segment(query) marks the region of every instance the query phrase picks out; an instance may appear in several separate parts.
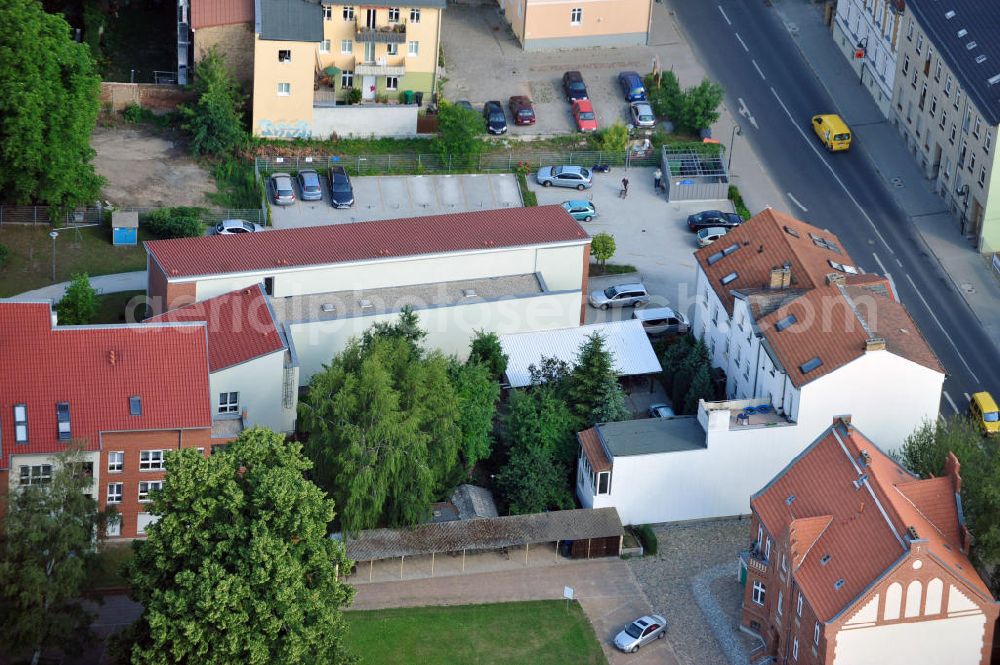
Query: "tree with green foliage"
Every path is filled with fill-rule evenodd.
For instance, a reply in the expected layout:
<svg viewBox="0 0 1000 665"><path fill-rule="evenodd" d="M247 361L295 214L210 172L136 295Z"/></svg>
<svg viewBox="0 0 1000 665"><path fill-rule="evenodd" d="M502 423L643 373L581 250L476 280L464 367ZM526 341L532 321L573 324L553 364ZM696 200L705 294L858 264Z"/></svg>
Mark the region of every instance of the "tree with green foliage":
<svg viewBox="0 0 1000 665"><path fill-rule="evenodd" d="M182 105L178 108L182 127L191 134L191 148L195 155L219 155L227 153L244 144L247 138L247 133L243 123L242 110L244 100L235 80L217 52L213 48L198 63L194 72L195 76L193 88L197 96L195 103Z"/></svg>
<svg viewBox="0 0 1000 665"><path fill-rule="evenodd" d="M616 249L616 244L613 235L605 232L601 232L592 236L591 241L591 252L594 258L598 261L599 265L603 268L608 260L614 256Z"/></svg>
<svg viewBox="0 0 1000 665"><path fill-rule="evenodd" d="M628 129L622 122L616 122L600 131L596 137L599 148L602 151L616 153L623 153L628 149L629 134Z"/></svg>
<svg viewBox="0 0 1000 665"><path fill-rule="evenodd" d="M683 94L676 76L671 69L660 74L659 78L649 74L645 79L645 83L650 103L656 116L662 118L667 118L675 122L680 115L680 111L683 105Z"/></svg>
<svg viewBox="0 0 1000 665"><path fill-rule="evenodd" d="M711 401L714 399L714 390L712 384L708 364L699 363L692 376L691 382L685 396L682 413L685 415L697 415L700 400Z"/></svg>
<svg viewBox="0 0 1000 665"><path fill-rule="evenodd" d="M3 269L8 264L10 256L10 251L8 247L4 245L0 244L0 269Z"/></svg>
<svg viewBox="0 0 1000 665"><path fill-rule="evenodd" d="M89 47L73 40L70 28L62 16L45 13L37 0L8 0L0 13L0 110L0 189L4 202L18 204L43 203L65 211L92 202L99 197L103 179L97 175L91 162L95 153L89 144L99 108L99 78Z"/></svg>
<svg viewBox="0 0 1000 665"><path fill-rule="evenodd" d="M401 338L409 344L413 352L418 356L422 354L422 349L420 345L427 333L420 327L419 318L409 305L405 305L401 310L396 322L381 321L375 323L362 334L362 346L366 347L379 339L394 337Z"/></svg>
<svg viewBox="0 0 1000 665"><path fill-rule="evenodd" d="M149 510L159 520L147 528L147 539L134 541L134 555L125 568L133 599L144 606L140 618L118 639L115 650L133 664L213 663L240 664L354 663L344 644L346 625L340 610L352 601L353 588L337 578L351 569L342 544L327 537L327 525L334 517L334 504L304 474L311 468L298 443L288 443L283 436L259 426L246 430L224 450L207 457L192 448L167 454L165 486L153 495Z"/></svg>
<svg viewBox="0 0 1000 665"><path fill-rule="evenodd" d="M94 533L103 533L103 521L114 513L101 513L95 500L86 494L92 491L93 476L83 472L82 446L76 443L50 461L51 475L49 481L15 487L6 497L6 514L0 524L0 617L0 642L8 656L31 652L31 663L37 663L43 650L49 647L59 647L66 653L79 653L83 641L89 637L93 616L82 608L80 598L88 577L88 566L94 555Z"/></svg>
<svg viewBox="0 0 1000 665"><path fill-rule="evenodd" d="M608 379L598 388L598 392L595 398L595 406L588 419L589 424L605 423L623 421L631 419L632 415L627 407L625 393L617 379L613 377Z"/></svg>
<svg viewBox="0 0 1000 665"><path fill-rule="evenodd" d="M683 364L691 350L692 345L692 337L685 335L683 336L678 336L673 342L668 344L661 354L660 358L662 370L661 381L669 394L672 394L673 377Z"/></svg>
<svg viewBox="0 0 1000 665"><path fill-rule="evenodd" d="M158 237L166 239L204 236L207 227L204 219L205 209L200 207L181 206L177 207L158 208L148 213L145 218L145 228Z"/></svg>
<svg viewBox="0 0 1000 665"><path fill-rule="evenodd" d="M553 509L565 509L573 506L572 497L567 487L565 470L553 461L551 452L532 445L525 445L511 451L508 461L496 476L496 485L507 508L509 514L524 514L537 513Z"/></svg>
<svg viewBox="0 0 1000 665"><path fill-rule="evenodd" d="M720 117L719 109L724 97L724 90L721 85L705 78L701 83L684 91L683 102L679 115L675 120L678 126L690 133L695 134L701 130L711 127Z"/></svg>
<svg viewBox="0 0 1000 665"><path fill-rule="evenodd" d="M497 334L493 332L476 331L472 341L469 362L477 362L485 366L494 380L499 381L503 376L507 367L508 359L501 346Z"/></svg>
<svg viewBox="0 0 1000 665"><path fill-rule="evenodd" d="M1000 462L995 443L984 438L974 422L964 416L955 416L935 423L924 422L904 443L901 449L894 454L903 466L913 473L923 478L942 476L949 452L953 452L961 465L962 486L961 491L962 507L966 521L973 538L970 554L977 567L986 573L987 580L994 593L1000 592L1000 494Z"/></svg>
<svg viewBox="0 0 1000 665"><path fill-rule="evenodd" d="M452 166L470 166L486 146L481 137L486 131L485 121L482 115L473 110L442 101L438 110L438 135L432 140L432 150L444 160L451 160Z"/></svg>
<svg viewBox="0 0 1000 665"><path fill-rule="evenodd" d="M493 422L500 396L500 386L486 365L471 358L465 365L452 360L449 367L449 376L457 401L459 415L458 423L461 433L461 444L459 453L464 474L468 478L477 462L490 456L493 442Z"/></svg>
<svg viewBox="0 0 1000 665"><path fill-rule="evenodd" d="M624 412L624 398L614 366L614 358L606 346L604 337L596 332L591 334L581 346L576 357L576 363L568 378L567 395L572 411L579 420L582 428L591 426L600 421L607 422L609 417L614 420L627 420L627 412Z"/></svg>
<svg viewBox="0 0 1000 665"><path fill-rule="evenodd" d="M97 292L90 284L89 277L86 273L72 275L72 279L63 296L55 307L59 324L64 325L84 325L92 323L99 307L99 302Z"/></svg>

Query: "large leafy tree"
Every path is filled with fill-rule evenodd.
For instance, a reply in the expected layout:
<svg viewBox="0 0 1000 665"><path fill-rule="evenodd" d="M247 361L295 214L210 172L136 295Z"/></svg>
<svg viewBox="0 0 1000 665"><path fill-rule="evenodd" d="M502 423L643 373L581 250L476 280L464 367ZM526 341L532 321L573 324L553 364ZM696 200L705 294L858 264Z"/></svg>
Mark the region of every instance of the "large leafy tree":
<svg viewBox="0 0 1000 665"><path fill-rule="evenodd" d="M99 108L99 80L89 48L72 40L69 24L60 16L47 14L37 0L5 0L0 11L0 189L6 202L21 204L38 202L65 209L97 200L102 182L90 162L95 153L89 144Z"/></svg>
<svg viewBox="0 0 1000 665"><path fill-rule="evenodd" d="M133 663L289 664L354 662L343 644L346 627L340 609L352 601L353 588L338 579L338 573L350 570L342 545L327 537L327 526L334 516L334 505L304 474L311 466L298 446L266 428L246 429L228 448L207 458L190 448L168 455L165 487L154 495L150 511L160 519L147 529L147 540L134 542L135 554L126 567L134 599L143 605L143 613L116 645L119 654Z"/></svg>
<svg viewBox="0 0 1000 665"><path fill-rule="evenodd" d="M486 145L481 138L486 129L485 121L482 115L473 110L442 101L437 115L439 135L432 141L432 148L443 160L451 160L451 166L469 166L484 149Z"/></svg>
<svg viewBox="0 0 1000 665"><path fill-rule="evenodd" d="M629 415L624 406L625 398L617 378L612 354L607 348L603 337L598 333L592 333L581 346L576 359L576 364L568 378L567 395L573 410L583 426L588 427L598 422L607 422L627 419Z"/></svg>
<svg viewBox="0 0 1000 665"><path fill-rule="evenodd" d="M224 154L241 145L246 139L246 131L243 125L242 108L244 101L235 80L217 52L213 49L200 60L195 71L194 90L198 97L192 105L184 105L179 108L184 129L191 133L191 148L195 154Z"/></svg>
<svg viewBox="0 0 1000 665"><path fill-rule="evenodd" d="M494 380L500 380L507 368L508 359L502 348L497 334L493 332L476 331L471 343L470 350L469 362L477 362L486 366Z"/></svg>
<svg viewBox="0 0 1000 665"><path fill-rule="evenodd" d="M453 361L449 373L456 398L459 412L458 424L461 431L460 459L466 476L471 473L477 461L490 457L493 440L493 422L500 395L500 387L488 367L471 360L463 365Z"/></svg>
<svg viewBox="0 0 1000 665"><path fill-rule="evenodd" d="M57 646L68 653L79 650L80 643L89 636L89 629L93 616L84 610L79 599L87 579L88 564L94 553L94 535L100 532L100 514L96 501L87 495L93 483L92 475L81 473L82 458L79 446L75 446L54 458L50 482L19 487L7 496L6 515L0 526L0 629L0 642L8 654L32 653L32 663L37 662L44 648Z"/></svg>

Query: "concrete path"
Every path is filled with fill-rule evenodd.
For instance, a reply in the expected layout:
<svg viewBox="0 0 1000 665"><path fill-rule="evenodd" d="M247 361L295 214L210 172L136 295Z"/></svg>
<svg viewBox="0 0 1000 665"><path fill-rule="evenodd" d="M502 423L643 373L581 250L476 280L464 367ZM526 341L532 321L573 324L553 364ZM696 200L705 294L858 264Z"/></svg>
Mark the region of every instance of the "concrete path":
<svg viewBox="0 0 1000 665"><path fill-rule="evenodd" d="M352 609L361 610L432 605L448 605L552 599L562 598L564 586L573 586L576 596L593 626L611 664L645 665L660 664L675 665L679 662L670 643L669 628L667 638L643 647L637 654L623 654L614 649L611 641L626 623L650 611L654 611L627 564L618 558L609 560L574 562L561 565L458 576L450 576L391 582L381 582L359 585Z"/></svg>
<svg viewBox="0 0 1000 665"><path fill-rule="evenodd" d="M145 290L147 285L146 271L138 271L90 277L90 282L99 294L105 294L129 291ZM70 282L62 282L38 289L22 293L5 299L11 301L39 301L50 300L56 302L62 298Z"/></svg>

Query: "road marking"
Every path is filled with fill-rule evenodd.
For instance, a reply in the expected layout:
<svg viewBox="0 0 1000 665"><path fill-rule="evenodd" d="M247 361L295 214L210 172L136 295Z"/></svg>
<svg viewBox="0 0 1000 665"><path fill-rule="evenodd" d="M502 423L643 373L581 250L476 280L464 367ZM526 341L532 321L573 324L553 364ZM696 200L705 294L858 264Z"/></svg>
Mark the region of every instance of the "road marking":
<svg viewBox="0 0 1000 665"><path fill-rule="evenodd" d="M830 172L833 177L868 222L879 239L890 253L895 253L878 230L873 221L864 208L860 204L816 146L814 140L813 142L795 120L790 111L773 87L769 88L777 100L794 126L802 137L820 159Z"/></svg>
<svg viewBox="0 0 1000 665"><path fill-rule="evenodd" d="M902 262L897 258L896 261L898 265L898 266L902 268L903 266Z"/></svg>
<svg viewBox="0 0 1000 665"><path fill-rule="evenodd" d="M898 302L901 302L901 296L890 273L889 273L877 254L873 252L873 256L876 262L889 282L893 292Z"/></svg>
<svg viewBox="0 0 1000 665"><path fill-rule="evenodd" d="M970 402L971 404L971 397L969 393L966 392L962 394L965 396L966 400Z"/></svg>
<svg viewBox="0 0 1000 665"><path fill-rule="evenodd" d="M917 295L923 303L930 315L937 324L944 334L946 338L953 348L964 366L977 384L981 382L963 356L947 331L933 311L924 297L907 272L906 276Z"/></svg>
<svg viewBox="0 0 1000 665"><path fill-rule="evenodd" d="M804 212L807 212L808 210L801 202L797 200L791 192L787 192L787 195L792 202L797 206Z"/></svg>
<svg viewBox="0 0 1000 665"><path fill-rule="evenodd" d="M947 391L942 391L944 396L953 409L956 414L959 414L960 412L956 404L950 396Z"/></svg>
<svg viewBox="0 0 1000 665"><path fill-rule="evenodd" d="M746 52L750 53L750 50L743 40L739 34L740 33L735 33L737 39L742 46Z"/></svg>
<svg viewBox="0 0 1000 665"><path fill-rule="evenodd" d="M755 68L762 79L766 81L766 78L764 74L759 66L754 59L753 61L752 59L752 63Z"/></svg>
<svg viewBox="0 0 1000 665"><path fill-rule="evenodd" d="M748 120L755 129L759 128L754 116L750 112L746 104L742 98L738 98L739 104L740 105L739 112L740 115L747 118Z"/></svg>
<svg viewBox="0 0 1000 665"><path fill-rule="evenodd" d="M732 23L721 5L717 5L719 10L727 24L732 25Z"/></svg>

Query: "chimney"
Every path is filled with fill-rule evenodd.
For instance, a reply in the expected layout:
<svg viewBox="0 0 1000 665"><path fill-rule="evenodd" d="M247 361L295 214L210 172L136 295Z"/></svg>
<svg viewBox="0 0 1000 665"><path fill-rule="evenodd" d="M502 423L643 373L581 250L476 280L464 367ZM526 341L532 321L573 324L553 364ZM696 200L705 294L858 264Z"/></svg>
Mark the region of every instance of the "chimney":
<svg viewBox="0 0 1000 665"><path fill-rule="evenodd" d="M791 279L790 264L785 264L785 265L772 268L770 272L769 288L775 290L785 289L789 287Z"/></svg>
<svg viewBox="0 0 1000 665"><path fill-rule="evenodd" d="M884 338L880 337L869 337L865 343L865 352L878 351L886 350L886 342Z"/></svg>
<svg viewBox="0 0 1000 665"><path fill-rule="evenodd" d="M866 450L861 450L858 461L859 465L863 468L867 467L871 463L871 458L870 453Z"/></svg>
<svg viewBox="0 0 1000 665"><path fill-rule="evenodd" d="M831 273L826 275L826 281L828 285L841 284L845 284L845 276L840 273Z"/></svg>
<svg viewBox="0 0 1000 665"><path fill-rule="evenodd" d="M107 360L110 365L114 366L117 361L117 353L113 350L109 350L107 356Z"/></svg>

